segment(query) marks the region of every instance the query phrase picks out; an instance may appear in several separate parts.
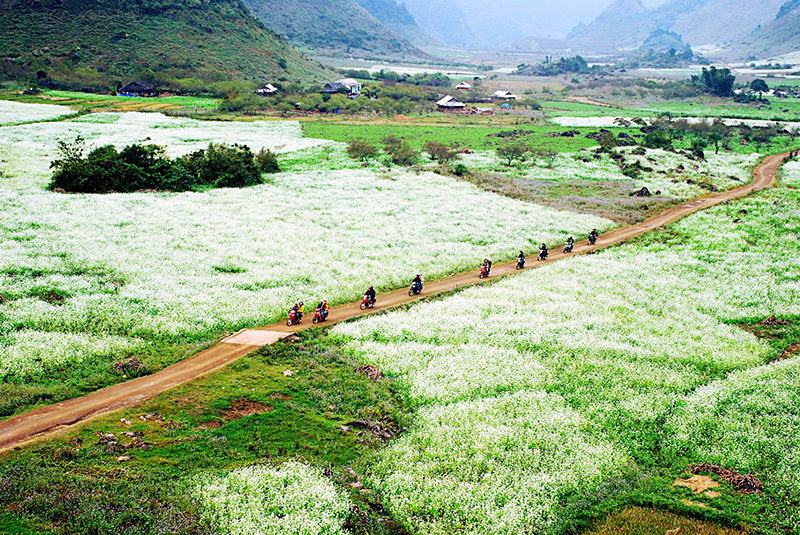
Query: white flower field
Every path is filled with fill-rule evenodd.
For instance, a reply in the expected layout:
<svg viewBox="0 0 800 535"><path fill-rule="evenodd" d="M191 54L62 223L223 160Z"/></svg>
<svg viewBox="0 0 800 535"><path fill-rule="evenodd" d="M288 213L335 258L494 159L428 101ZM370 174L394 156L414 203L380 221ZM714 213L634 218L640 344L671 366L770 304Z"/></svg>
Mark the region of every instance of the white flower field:
<svg viewBox="0 0 800 535"><path fill-rule="evenodd" d="M797 460L800 404L796 389L800 358L767 365L776 356L768 344L735 325L771 315L800 315L800 195L782 188L739 203L703 211L672 226L665 234L588 257L576 258L482 288L469 289L447 299L335 327L357 360L372 363L399 380L409 404L418 410L412 430L383 450L369 477L394 514L416 533L560 533L581 507L601 498L613 481L637 476L651 466L654 444L663 439L667 456L676 463L711 462L736 470L759 472L777 496L784 492L800 497L800 464ZM791 163L786 170L786 185L800 185L800 166ZM776 514L778 522L798 528L797 512Z"/></svg>
<svg viewBox="0 0 800 535"><path fill-rule="evenodd" d="M171 153L183 153L206 145L209 140L245 143L280 150L301 149L321 142L300 138L300 127L294 122L211 123L171 119L153 114L96 114L71 121L0 129L2 159L8 160L12 177L0 183L0 274L0 295L5 296L0 323L0 377L27 377L47 368L96 357L152 340L206 340L245 327L279 321L294 301L326 298L334 304L357 299L369 283L383 289L402 286L417 272L433 278L478 265L485 257L508 258L543 241L561 243L570 235L583 235L592 228L609 229L613 223L609 220L536 206L481 191L472 185L430 173L419 175L398 170L385 177L369 170L308 171L277 174L272 183L252 188L176 194L63 195L42 191L56 140L82 134L94 144L123 144L146 139L167 144ZM55 303L40 296L54 292L63 296ZM35 349L49 345L47 353Z"/></svg>
<svg viewBox="0 0 800 535"><path fill-rule="evenodd" d="M30 104L4 100L0 100L0 126L7 125L54 119L71 114L72 110L69 107L56 105L38 104Z"/></svg>
<svg viewBox="0 0 800 535"><path fill-rule="evenodd" d="M240 468L218 478L206 478L198 482L196 491L203 505L204 516L219 532L231 535L337 535L347 533L342 527L350 512L350 501L345 494L326 478L319 470L297 462L289 462L277 467L255 466Z"/></svg>

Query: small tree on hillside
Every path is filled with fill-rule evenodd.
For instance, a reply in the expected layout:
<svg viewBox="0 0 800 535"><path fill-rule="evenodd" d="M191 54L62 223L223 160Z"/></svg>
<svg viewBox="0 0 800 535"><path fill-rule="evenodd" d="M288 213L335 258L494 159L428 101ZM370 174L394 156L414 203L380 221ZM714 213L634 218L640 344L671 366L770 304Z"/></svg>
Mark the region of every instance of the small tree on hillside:
<svg viewBox="0 0 800 535"><path fill-rule="evenodd" d="M388 154L392 154L400 148L404 144L403 140L393 135L387 135L381 140L384 146L384 151Z"/></svg>
<svg viewBox="0 0 800 535"><path fill-rule="evenodd" d="M428 141L425 145L425 150L433 160L443 164L449 163L456 159L458 155L458 151L454 148L445 144L433 141Z"/></svg>
<svg viewBox="0 0 800 535"><path fill-rule="evenodd" d="M762 95L769 92L769 86L764 80L760 79L756 79L751 82L750 87L751 90Z"/></svg>
<svg viewBox="0 0 800 535"><path fill-rule="evenodd" d="M368 161L377 157L379 151L378 147L363 140L355 139L348 142L347 151L351 158L367 163Z"/></svg>
<svg viewBox="0 0 800 535"><path fill-rule="evenodd" d="M528 155L529 149L524 143L518 142L513 142L501 146L496 149L497 156L506 161L508 166L512 166L515 161L524 161Z"/></svg>
<svg viewBox="0 0 800 535"><path fill-rule="evenodd" d="M417 163L420 154L409 144L405 142L401 142L391 155L392 162L396 165L411 166Z"/></svg>
<svg viewBox="0 0 800 535"><path fill-rule="evenodd" d="M534 151L534 157L541 160L545 163L546 167L552 169L559 154L555 151L543 149L538 150Z"/></svg>

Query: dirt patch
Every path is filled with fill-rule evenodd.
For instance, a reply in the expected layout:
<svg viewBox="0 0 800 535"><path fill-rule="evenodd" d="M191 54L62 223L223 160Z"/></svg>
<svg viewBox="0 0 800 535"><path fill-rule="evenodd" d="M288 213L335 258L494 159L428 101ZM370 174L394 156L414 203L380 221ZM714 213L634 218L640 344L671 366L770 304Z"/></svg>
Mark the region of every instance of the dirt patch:
<svg viewBox="0 0 800 535"><path fill-rule="evenodd" d="M607 517L598 521L585 535L744 535L745 532L739 529L722 526L708 521L683 516L670 512L652 508L628 506L613 512ZM707 508L706 504L684 500L684 505Z"/></svg>
<svg viewBox="0 0 800 535"><path fill-rule="evenodd" d="M362 419L351 421L339 428L345 433L351 433L354 429L359 436L369 435L382 441L387 442L403 431L395 422L387 418L384 418L379 421L376 420Z"/></svg>
<svg viewBox="0 0 800 535"><path fill-rule="evenodd" d="M133 357L125 360L116 362L114 365L115 370L127 377L140 377L149 373L149 368L137 357Z"/></svg>
<svg viewBox="0 0 800 535"><path fill-rule="evenodd" d="M719 483L707 476L699 475L694 475L687 479L678 478L673 482L673 486L686 487L690 489L696 494L703 494L707 496L709 492L715 492L708 489L719 487Z"/></svg>
<svg viewBox="0 0 800 535"><path fill-rule="evenodd" d="M365 365L357 368L355 372L365 375L371 380L381 381L384 377L381 370L377 367L372 365Z"/></svg>
<svg viewBox="0 0 800 535"><path fill-rule="evenodd" d="M734 489L743 494L759 494L763 492L763 484L754 474L742 474L736 471L715 465L704 463L688 466L688 471L695 474L704 473L708 473L716 475L723 481L731 485Z"/></svg>
<svg viewBox="0 0 800 535"><path fill-rule="evenodd" d="M700 502L696 502L686 499L684 499L680 502L687 506L703 508L709 508L708 504L707 504Z"/></svg>
<svg viewBox="0 0 800 535"><path fill-rule="evenodd" d="M292 396L290 395L285 394L281 393L274 393L269 396L269 398L275 400L288 401L292 399Z"/></svg>
<svg viewBox="0 0 800 535"><path fill-rule="evenodd" d="M779 319L774 316L770 316L758 323L759 326L773 327L778 326L785 326L790 324L790 322L786 320Z"/></svg>
<svg viewBox="0 0 800 535"><path fill-rule="evenodd" d="M780 357L781 360L790 358L800 353L800 342L791 345L784 350Z"/></svg>
<svg viewBox="0 0 800 535"><path fill-rule="evenodd" d="M274 410L274 407L270 405L265 405L256 401L248 399L239 399L232 402L231 408L221 412L222 417L227 421L237 420L252 415L265 413Z"/></svg>

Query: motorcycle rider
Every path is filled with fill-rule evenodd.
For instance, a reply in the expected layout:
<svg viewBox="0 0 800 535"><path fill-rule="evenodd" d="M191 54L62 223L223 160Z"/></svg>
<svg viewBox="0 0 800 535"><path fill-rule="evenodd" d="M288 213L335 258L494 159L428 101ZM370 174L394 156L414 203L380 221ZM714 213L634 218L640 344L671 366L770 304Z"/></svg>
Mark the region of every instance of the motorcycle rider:
<svg viewBox="0 0 800 535"><path fill-rule="evenodd" d="M301 319L301 315L299 303L296 302L293 306L290 311L290 313L293 312L295 316L295 323L299 324Z"/></svg>
<svg viewBox="0 0 800 535"><path fill-rule="evenodd" d="M424 280L423 276L421 274L417 274L412 281L412 287L413 287L415 291L421 292L423 288Z"/></svg>
<svg viewBox="0 0 800 535"><path fill-rule="evenodd" d="M521 269L525 267L526 260L526 256L523 250L520 250L518 257L518 265Z"/></svg>
<svg viewBox="0 0 800 535"><path fill-rule="evenodd" d="M567 240L564 251L566 253L571 253L574 249L574 240L572 236L570 236Z"/></svg>
<svg viewBox="0 0 800 535"><path fill-rule="evenodd" d="M298 305L297 311L298 315L297 319L297 323L301 323L305 310L304 304L301 300Z"/></svg>
<svg viewBox="0 0 800 535"><path fill-rule="evenodd" d="M368 298L368 301L370 305L374 304L376 301L376 292L373 286L371 284L364 294L364 296Z"/></svg>
<svg viewBox="0 0 800 535"><path fill-rule="evenodd" d="M539 255L539 259L540 261L545 260L547 259L549 255L549 251L548 247L546 243L542 243L542 244L539 249L540 251Z"/></svg>
<svg viewBox="0 0 800 535"><path fill-rule="evenodd" d="M483 265L484 269L485 268L487 278L490 275L492 267L492 261L488 259L485 259Z"/></svg>
<svg viewBox="0 0 800 535"><path fill-rule="evenodd" d="M591 245L595 245L599 236L599 235L596 229L594 229L590 232L589 237L589 241Z"/></svg>
<svg viewBox="0 0 800 535"><path fill-rule="evenodd" d="M323 300L317 304L316 310L319 312L321 320L326 322L329 312L329 306L327 300Z"/></svg>

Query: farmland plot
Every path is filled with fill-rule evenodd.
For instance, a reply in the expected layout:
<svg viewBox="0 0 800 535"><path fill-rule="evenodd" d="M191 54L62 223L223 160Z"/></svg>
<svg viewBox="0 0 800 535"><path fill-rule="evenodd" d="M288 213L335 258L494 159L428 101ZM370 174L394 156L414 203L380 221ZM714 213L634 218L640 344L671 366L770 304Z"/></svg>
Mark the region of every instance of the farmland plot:
<svg viewBox="0 0 800 535"><path fill-rule="evenodd" d="M187 152L213 141L244 142L277 150L301 149L321 142L300 138L300 127L294 122L236 123L199 123L141 114L97 114L82 117L80 121L0 129L4 154L14 174L0 191L0 312L0 376L11 382L61 381L72 372L81 377L81 362L111 362L149 343L204 342L228 331L277 321L294 301L326 298L334 303L356 299L370 282L380 288L403 286L418 271L434 278L473 266L486 257L512 257L518 249L545 240L554 244L592 228L610 228L611 220L562 212L486 193L470 185L431 173L417 174L399 171L380 176L369 170L307 170L273 175L273 183L244 190L216 190L204 193L159 194L63 195L42 191L55 139L82 134L96 144L150 140L168 144L171 153Z"/></svg>
<svg viewBox="0 0 800 535"><path fill-rule="evenodd" d="M710 462L745 473L751 470L763 475L767 495L778 503L798 503L800 470L796 457L800 427L800 399L796 395L799 358L768 365L777 355L773 347L735 325L758 322L768 316L797 317L800 313L800 196L795 189L781 188L741 202L704 211L629 245L563 263L407 310L337 326L335 330L356 358L376 365L400 381L408 403L418 411L411 430L381 452L369 478L395 516L416 533L560 533L588 507L651 470L666 466L680 470L689 463ZM790 506L773 508L765 524L797 529L798 515ZM786 172L786 186L800 185L800 166L791 163Z"/></svg>
<svg viewBox="0 0 800 535"><path fill-rule="evenodd" d="M10 101L0 100L0 126L29 122L48 120L68 115L73 112L70 108L65 106L40 104L29 104Z"/></svg>

